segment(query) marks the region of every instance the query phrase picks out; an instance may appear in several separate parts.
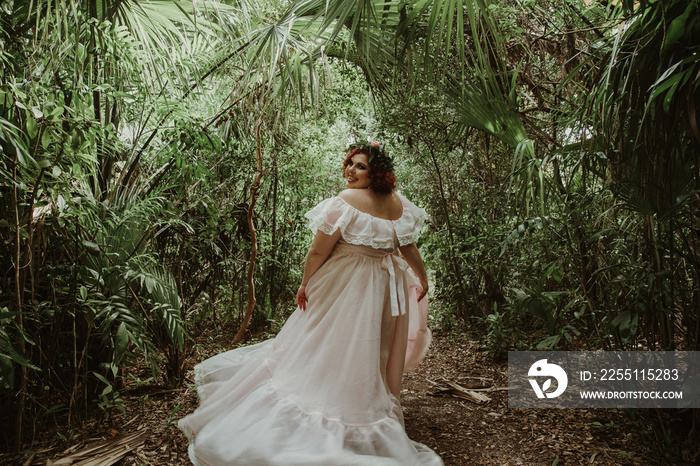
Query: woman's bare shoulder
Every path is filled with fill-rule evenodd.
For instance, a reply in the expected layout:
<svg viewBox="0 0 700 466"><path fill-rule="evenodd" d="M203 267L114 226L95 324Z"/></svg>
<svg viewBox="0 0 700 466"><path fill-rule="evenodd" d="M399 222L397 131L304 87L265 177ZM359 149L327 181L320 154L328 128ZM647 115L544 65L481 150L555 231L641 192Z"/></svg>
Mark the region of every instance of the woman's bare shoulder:
<svg viewBox="0 0 700 466"><path fill-rule="evenodd" d="M338 194L338 196L346 200L355 199L363 199L368 197L368 190L364 189L353 189L349 188L345 189Z"/></svg>
<svg viewBox="0 0 700 466"><path fill-rule="evenodd" d="M363 211L372 210L372 201L369 196L366 189L345 189L338 194L338 196L351 206L359 210Z"/></svg>
<svg viewBox="0 0 700 466"><path fill-rule="evenodd" d="M353 189L349 188L342 191L337 195L350 203L355 202L362 204L373 205L380 205L385 204L393 198L399 199L394 193L386 194L379 194L369 189Z"/></svg>
<svg viewBox="0 0 700 466"><path fill-rule="evenodd" d="M360 189L347 189L339 193L339 197L346 201L349 205L361 211L380 218L394 219L400 217L402 213L402 201L396 193L380 194L375 193L370 190Z"/></svg>

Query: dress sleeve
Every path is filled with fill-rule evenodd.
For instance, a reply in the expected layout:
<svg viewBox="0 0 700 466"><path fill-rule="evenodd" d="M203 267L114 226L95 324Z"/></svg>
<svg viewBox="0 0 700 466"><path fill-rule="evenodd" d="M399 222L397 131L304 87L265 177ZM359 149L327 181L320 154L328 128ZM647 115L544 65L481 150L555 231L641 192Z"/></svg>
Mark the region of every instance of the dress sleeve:
<svg viewBox="0 0 700 466"><path fill-rule="evenodd" d="M338 197L333 197L324 200L309 211L304 215L308 220L308 226L315 235L319 230L326 234L331 235L340 229L344 233L347 226L352 220L352 213L346 204Z"/></svg>
<svg viewBox="0 0 700 466"><path fill-rule="evenodd" d="M400 219L395 223L395 231L401 247L415 242L418 238L427 217L426 211L418 207L406 198L401 196L404 208L404 213Z"/></svg>

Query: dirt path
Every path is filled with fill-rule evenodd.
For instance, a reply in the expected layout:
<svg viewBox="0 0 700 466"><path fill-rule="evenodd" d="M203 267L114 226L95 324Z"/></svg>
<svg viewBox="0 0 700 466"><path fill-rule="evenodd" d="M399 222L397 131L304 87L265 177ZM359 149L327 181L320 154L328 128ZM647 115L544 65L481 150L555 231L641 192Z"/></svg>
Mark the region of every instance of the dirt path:
<svg viewBox="0 0 700 466"><path fill-rule="evenodd" d="M639 437L632 435L628 417L617 410L547 409L508 409L507 390L485 392L492 400L479 404L450 396L432 396L437 390L431 382L446 379L462 385L479 384L495 387L507 387L507 362L497 362L479 349L481 343L474 340L452 341L445 335L437 335L428 355L417 371L405 378L405 392L402 399L407 431L410 437L428 445L440 453L446 465L587 465L591 464L616 465L633 465L658 464Z"/></svg>
<svg viewBox="0 0 700 466"><path fill-rule="evenodd" d="M448 465L516 465L595 464L614 465L679 464L683 462L671 460L660 462L652 459L660 454L649 449L655 444L631 432L644 431L623 413L613 410L508 410L506 390L486 393L492 400L479 404L450 396L435 396L438 389L433 382L448 380L463 385L474 383L497 387L507 387L507 363L495 361L479 349L480 342L469 339L454 341L448 336L437 333L427 357L417 371L406 376L402 396L407 433L412 439L424 443L437 451ZM196 392L190 387L172 390L154 387L134 387L124 392L125 412L113 411L108 419L88 421L73 433L70 448L58 438L55 430L41 434L33 447L35 453L33 458L14 459L9 455L0 455L0 464L47 465L61 457L99 441L149 429L152 433L145 442L121 460L121 465L188 465L187 440L174 424L197 406ZM227 339L220 337L199 342L195 356L188 363L188 370L195 362L222 350ZM689 454L679 449L671 455L680 458Z"/></svg>

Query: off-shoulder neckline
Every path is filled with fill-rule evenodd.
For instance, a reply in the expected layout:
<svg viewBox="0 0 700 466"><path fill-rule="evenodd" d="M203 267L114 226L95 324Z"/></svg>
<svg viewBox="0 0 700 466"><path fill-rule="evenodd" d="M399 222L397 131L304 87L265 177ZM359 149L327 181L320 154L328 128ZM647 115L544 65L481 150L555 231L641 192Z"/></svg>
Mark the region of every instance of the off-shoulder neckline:
<svg viewBox="0 0 700 466"><path fill-rule="evenodd" d="M402 219L408 210L404 201L405 197L397 193L396 193L399 198L402 205L402 212L400 216L396 219L389 219L376 216L360 210L352 205L344 199L338 195L335 197L351 209L358 213L363 214L375 219L380 220L391 222L396 222Z"/></svg>

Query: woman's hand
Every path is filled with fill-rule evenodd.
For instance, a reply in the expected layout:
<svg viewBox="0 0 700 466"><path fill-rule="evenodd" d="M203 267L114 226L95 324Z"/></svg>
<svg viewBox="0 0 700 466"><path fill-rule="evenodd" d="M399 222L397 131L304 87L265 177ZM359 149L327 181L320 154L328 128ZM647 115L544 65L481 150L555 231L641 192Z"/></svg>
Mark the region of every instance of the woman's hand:
<svg viewBox="0 0 700 466"><path fill-rule="evenodd" d="M306 308L308 298L306 294L306 284L319 268L325 263L341 236L341 232L339 228L332 235L328 235L320 230L317 231L307 254L304 267L304 272L301 284L296 295L297 304L303 312Z"/></svg>
<svg viewBox="0 0 700 466"><path fill-rule="evenodd" d="M296 295L296 301L299 308L303 311L305 311L307 302L308 302L308 299L306 295L306 285L302 284L299 288Z"/></svg>
<svg viewBox="0 0 700 466"><path fill-rule="evenodd" d="M418 301L420 301L427 295L428 289L429 288L427 279L425 280L420 280L420 284L422 288L422 290L418 297Z"/></svg>
<svg viewBox="0 0 700 466"><path fill-rule="evenodd" d="M427 273L419 251L415 243L408 244L410 245L399 246L402 255L410 267L419 279L422 289L418 297L419 302L425 297L428 291L428 284Z"/></svg>

